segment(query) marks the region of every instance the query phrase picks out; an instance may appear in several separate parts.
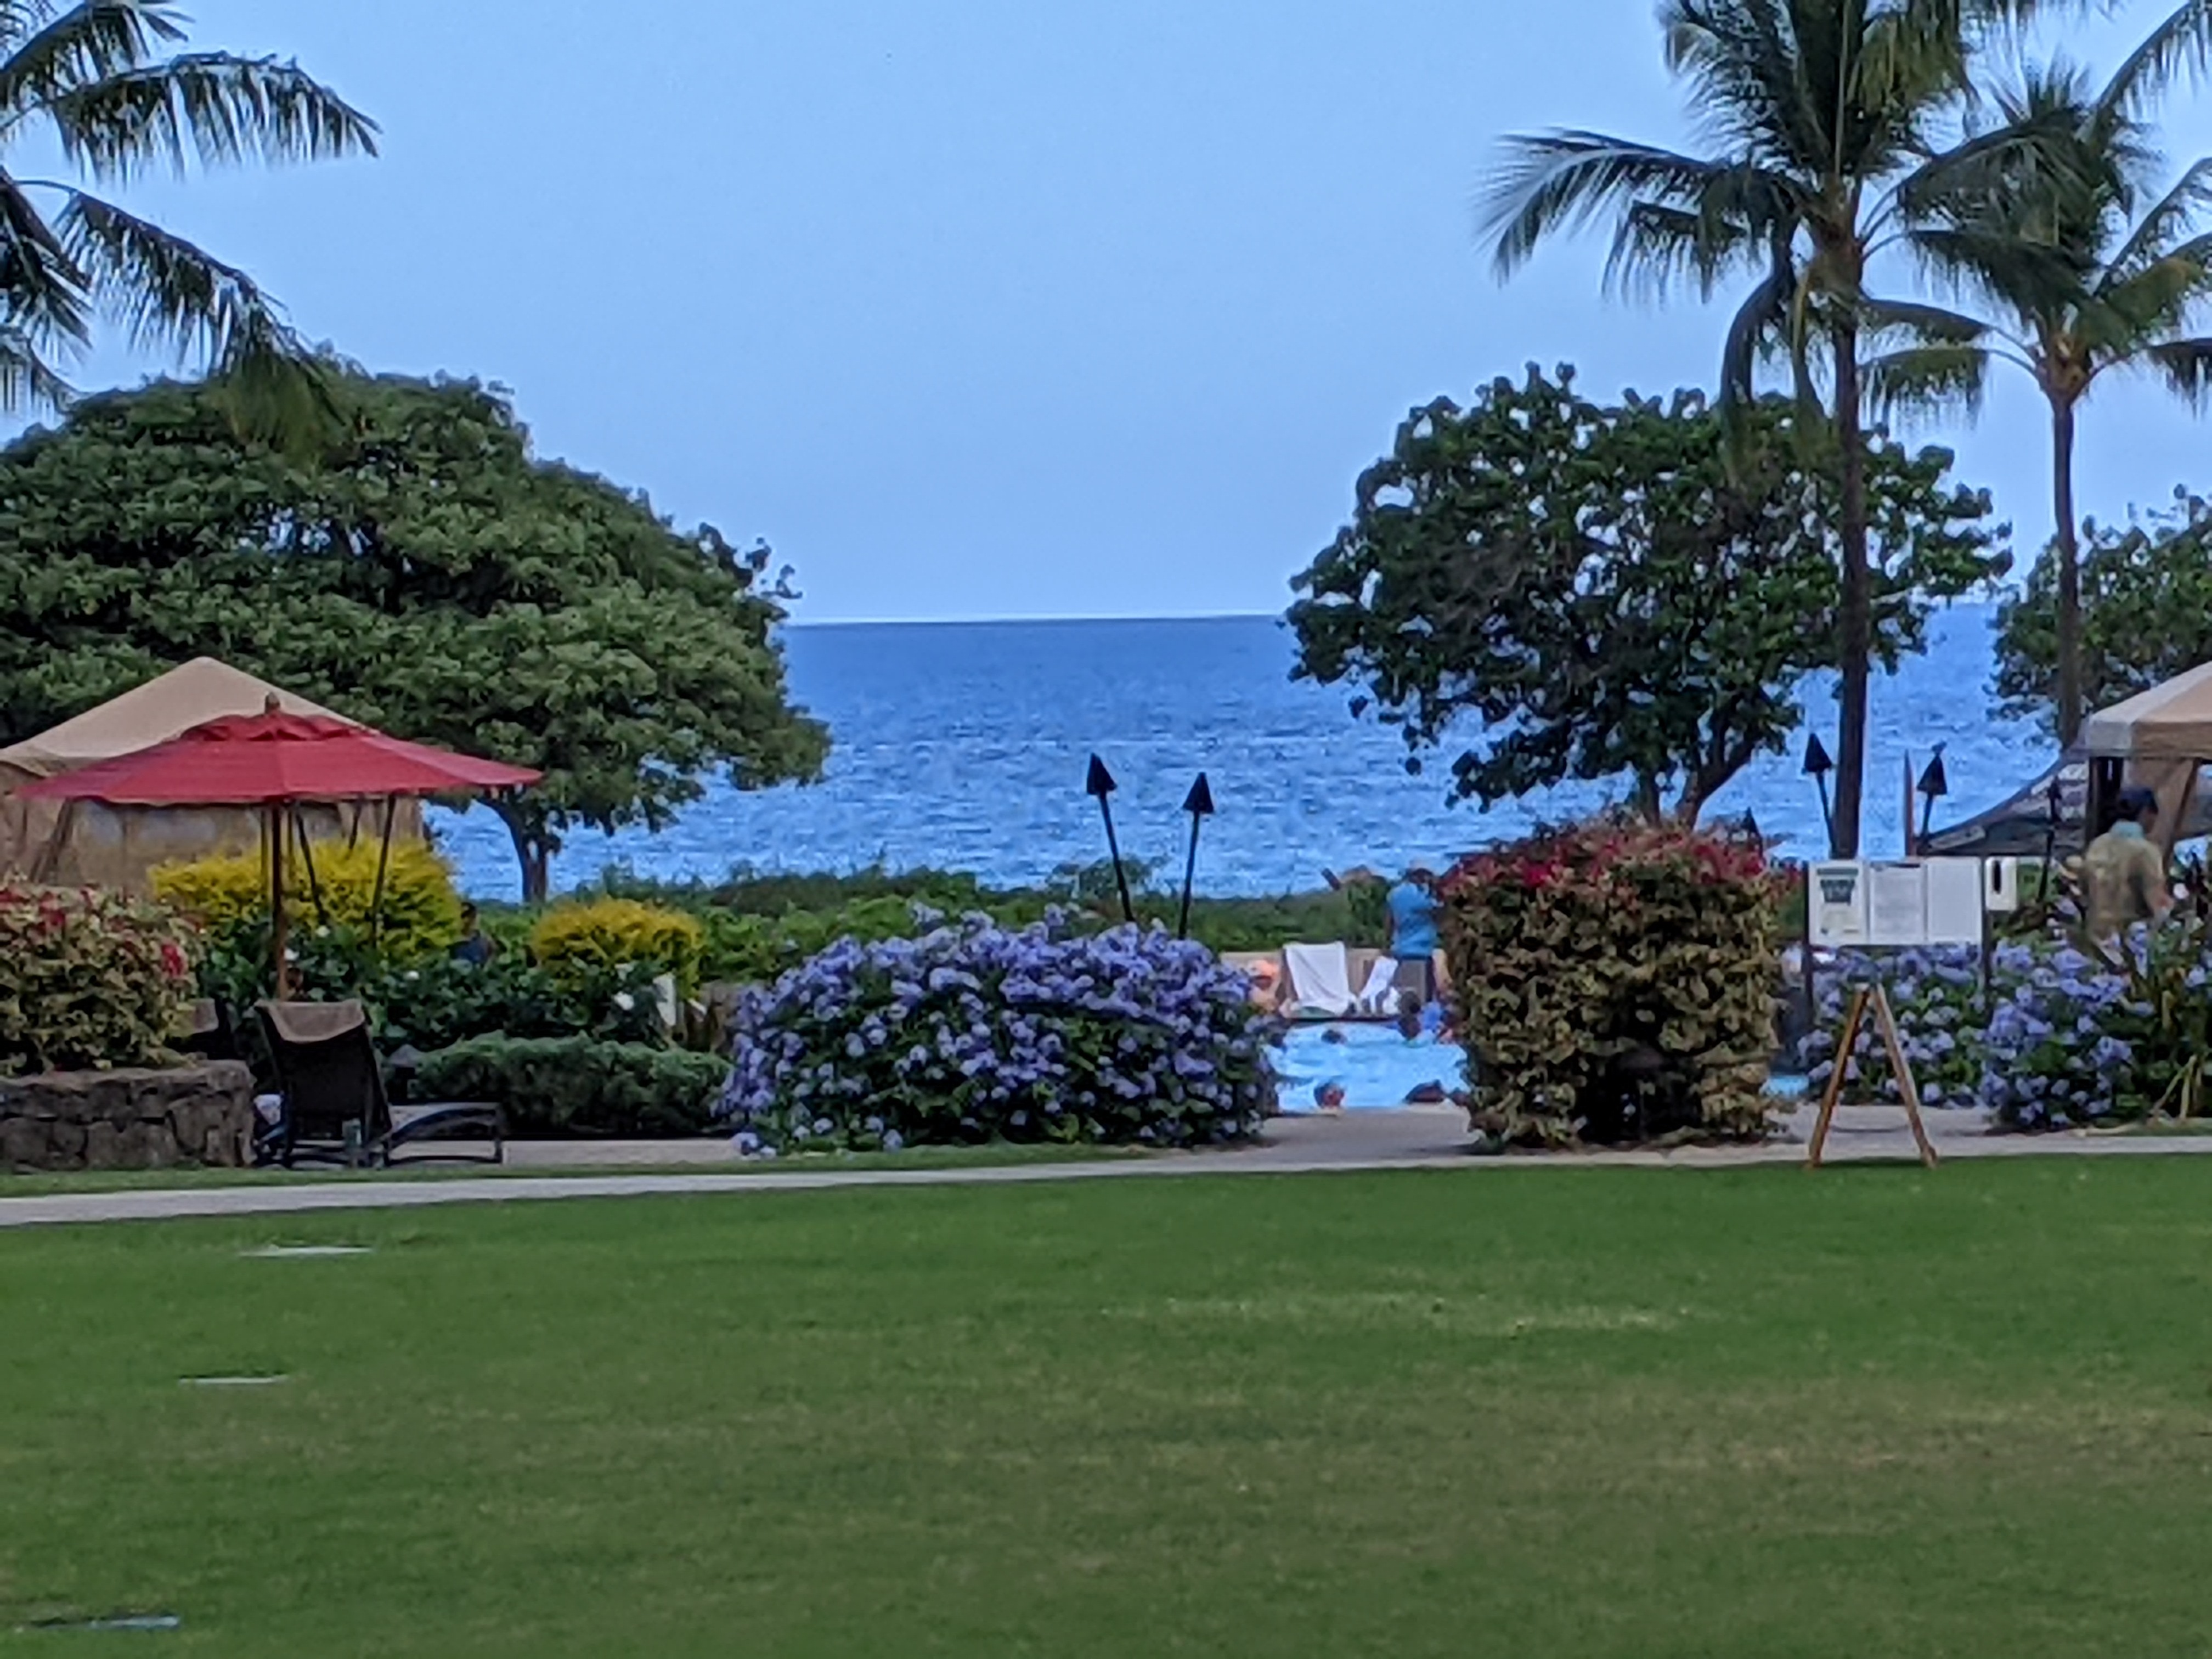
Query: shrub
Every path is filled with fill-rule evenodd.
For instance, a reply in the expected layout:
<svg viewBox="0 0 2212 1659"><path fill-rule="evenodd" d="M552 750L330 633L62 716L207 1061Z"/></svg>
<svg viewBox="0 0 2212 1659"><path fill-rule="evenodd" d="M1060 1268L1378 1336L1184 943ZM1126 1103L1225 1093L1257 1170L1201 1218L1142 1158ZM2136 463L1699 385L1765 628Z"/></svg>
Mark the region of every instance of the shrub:
<svg viewBox="0 0 2212 1659"><path fill-rule="evenodd" d="M412 1091L417 1098L496 1103L505 1109L510 1134L596 1137L683 1137L710 1132L716 1103L728 1073L727 1063L713 1055L586 1037L520 1038L493 1036L475 1038L427 1056L413 1079Z"/></svg>
<svg viewBox="0 0 2212 1659"><path fill-rule="evenodd" d="M379 949L393 958L414 959L442 953L460 938L460 902L450 869L434 850L416 842L392 846L381 900ZM313 849L313 882L297 856L287 860L287 907L295 926L304 929L325 925L367 934L376 898L380 844L367 839L350 847L334 842L318 842ZM268 919L268 873L261 856L245 855L160 866L152 872L155 896L193 919L216 939Z"/></svg>
<svg viewBox="0 0 2212 1659"><path fill-rule="evenodd" d="M1250 1008L1244 976L1223 968L1205 947L1130 927L1084 937L1057 918L1013 932L978 915L913 939L842 940L766 990L748 991L733 1014L733 1064L721 1111L749 1151L894 1149L905 1145L1009 1139L1183 1146L1237 1140L1253 1134L1274 1103L1265 1021Z"/></svg>
<svg viewBox="0 0 2212 1659"><path fill-rule="evenodd" d="M64 890L12 884L0 887L0 1073L161 1065L174 1060L167 1048L195 992L188 932L167 909L94 890Z"/></svg>
<svg viewBox="0 0 2212 1659"><path fill-rule="evenodd" d="M1899 1031L1923 1103L1939 1108L1972 1105L1984 1081L1985 1018L1982 1008L1978 949L1966 946L1904 951L1883 957L1848 951L1821 969L1818 980L1819 1027L1807 1036L1808 1082L1816 1092L1825 1087L1834 1069L1834 1051L1850 994L1855 988L1880 981L1887 986ZM1903 1098L1870 1011L1855 1042L1851 1078L1874 1077L1876 1098L1896 1103Z"/></svg>
<svg viewBox="0 0 2212 1659"><path fill-rule="evenodd" d="M1767 1127L1764 1085L1774 1039L1774 1006L1779 972L1774 882L1758 845L1670 824L1605 821L1550 832L1463 863L1446 882L1442 915L1460 1025L1475 1057L1472 1116L1477 1127L1510 1144L1616 1143L1685 1134L1756 1139Z"/></svg>
<svg viewBox="0 0 2212 1659"><path fill-rule="evenodd" d="M531 934L531 949L537 960L557 977L568 980L635 967L649 967L656 972L674 975L680 988L688 990L696 984L705 932L697 919L677 911L626 898L604 897L553 906L540 918Z"/></svg>

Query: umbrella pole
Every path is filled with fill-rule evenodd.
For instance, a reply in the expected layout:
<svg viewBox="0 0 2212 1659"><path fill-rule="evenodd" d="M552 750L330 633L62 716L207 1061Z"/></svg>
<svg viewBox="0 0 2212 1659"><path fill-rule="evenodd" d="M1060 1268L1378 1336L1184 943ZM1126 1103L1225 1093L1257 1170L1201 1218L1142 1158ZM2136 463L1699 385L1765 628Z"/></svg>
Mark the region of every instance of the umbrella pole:
<svg viewBox="0 0 2212 1659"><path fill-rule="evenodd" d="M293 830L297 838L299 853L307 875L311 896L319 925L326 928L330 926L330 919L313 860L309 837L302 815L295 803L290 809Z"/></svg>
<svg viewBox="0 0 2212 1659"><path fill-rule="evenodd" d="M286 958L287 929L284 897L284 840L286 830L283 805L272 802L268 808L264 833L268 844L270 888L271 945L274 965L273 978L275 1000L289 1000L289 976Z"/></svg>
<svg viewBox="0 0 2212 1659"><path fill-rule="evenodd" d="M373 893L369 925L370 942L373 948L380 939L381 906L386 890L398 797L386 797L379 860Z"/></svg>

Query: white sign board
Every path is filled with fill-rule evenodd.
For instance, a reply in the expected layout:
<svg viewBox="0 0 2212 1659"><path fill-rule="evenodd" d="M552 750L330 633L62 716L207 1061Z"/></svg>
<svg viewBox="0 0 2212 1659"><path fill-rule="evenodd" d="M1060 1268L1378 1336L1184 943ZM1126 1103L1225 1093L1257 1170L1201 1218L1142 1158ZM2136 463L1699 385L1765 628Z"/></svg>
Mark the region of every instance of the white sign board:
<svg viewBox="0 0 2212 1659"><path fill-rule="evenodd" d="M1987 900L1984 861L1972 857L1892 862L1835 861L1811 866L1808 923L1814 945L1828 948L1887 948L1981 944Z"/></svg>

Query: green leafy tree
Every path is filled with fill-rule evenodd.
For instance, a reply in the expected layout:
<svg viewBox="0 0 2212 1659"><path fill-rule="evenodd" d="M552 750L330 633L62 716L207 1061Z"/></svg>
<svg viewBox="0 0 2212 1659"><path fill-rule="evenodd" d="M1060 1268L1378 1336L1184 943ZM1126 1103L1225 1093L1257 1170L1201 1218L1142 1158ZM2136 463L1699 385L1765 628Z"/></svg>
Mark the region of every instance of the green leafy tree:
<svg viewBox="0 0 2212 1659"><path fill-rule="evenodd" d="M515 843L528 896L543 896L550 858L572 824L659 826L720 768L743 787L816 776L827 747L823 729L790 707L775 631L790 593L763 549L735 550L711 528L678 534L637 496L560 464L535 459L507 401L476 382L375 378L332 369L328 380L350 441L339 452L310 457L239 436L219 387L173 383L82 401L58 429L34 431L0 453L0 718L11 738L27 735L196 653L218 656L396 733L542 769L541 787L496 805Z"/></svg>
<svg viewBox="0 0 2212 1659"><path fill-rule="evenodd" d="M1869 388L1881 405L1954 401L1971 413L1978 410L1990 365L2008 362L2031 375L2050 409L2056 547L2057 732L2063 745L2074 742L2083 714L2082 611L2073 474L2078 410L2097 382L2111 371L2135 369L2158 374L2193 402L2212 387L2212 340L2191 331L2212 289L2212 241L2197 227L2212 191L2212 157L2193 162L2161 195L2152 192L2158 160L2138 113L2177 69L2202 56L2212 34L2212 7L2191 0L2162 23L2100 91L2074 70L2031 71L1996 106L2003 125L2069 125L2075 135L2076 158L2063 170L2027 168L1943 202L1911 239L1927 266L1980 302L1991 320L1957 316L1946 340L1905 348L1869 366Z"/></svg>
<svg viewBox="0 0 2212 1659"><path fill-rule="evenodd" d="M102 188L124 186L145 172L332 158L374 152L374 124L294 64L217 52L188 52L185 16L165 0L6 0L0 14L0 157L48 143L73 170ZM246 273L106 198L67 180L30 177L0 165L0 408L57 407L69 400L65 361L89 343L95 319L119 322L135 345L173 349L224 379L235 418L295 435L328 412L318 368L270 298Z"/></svg>
<svg viewBox="0 0 2212 1659"><path fill-rule="evenodd" d="M1787 354L1800 403L1813 410L1824 370L1829 404L1826 438L1839 454L1840 671L1835 853L1856 853L1863 791L1869 684L1878 625L1861 377L1863 346L1942 342L1951 326L1942 312L1869 293L1869 268L1878 253L1949 194L1984 188L1990 174L2042 163L2051 131L2012 128L1949 144L1972 94L1972 59L1989 32L2033 15L2033 0L1667 0L1660 10L1669 67L1688 83L1698 115L1716 139L1711 155L1692 155L1583 131L1514 137L1492 191L1488 217L1501 274L1516 271L1548 237L1610 215L1616 226L1610 269L1614 278L1662 295L1686 278L1707 296L1738 274L1757 279L1727 335L1720 397L1728 409L1748 404L1761 355Z"/></svg>
<svg viewBox="0 0 2212 1659"><path fill-rule="evenodd" d="M1475 717L1486 740L1452 762L1456 793L1488 803L1569 781L1626 778L1639 810L1656 819L1666 806L1689 819L1755 756L1781 747L1801 718L1794 694L1807 675L1836 665L1841 593L1832 530L1838 485L1827 471L1807 468L1790 430L1799 411L1788 399L1764 399L1739 411L1759 441L1732 467L1724 420L1698 393L1601 407L1575 392L1570 370L1551 379L1532 368L1524 384L1499 380L1463 409L1443 400L1412 413L1389 454L1358 480L1355 519L1295 585L1303 595L1290 610L1303 677L1358 686L1355 713L1372 703L1407 740L1410 770ZM1929 611L2003 572L1986 494L1944 485L1950 455L1875 442L1867 458L1875 657L1887 665L1923 647Z"/></svg>
<svg viewBox="0 0 2212 1659"><path fill-rule="evenodd" d="M2089 708L2107 707L2212 659L2212 501L2178 490L2174 508L2122 526L2087 523L2080 559L2081 685ZM1996 691L2006 714L2040 718L2056 734L2059 715L2059 552L2055 543L2034 563L2021 592L1999 607Z"/></svg>

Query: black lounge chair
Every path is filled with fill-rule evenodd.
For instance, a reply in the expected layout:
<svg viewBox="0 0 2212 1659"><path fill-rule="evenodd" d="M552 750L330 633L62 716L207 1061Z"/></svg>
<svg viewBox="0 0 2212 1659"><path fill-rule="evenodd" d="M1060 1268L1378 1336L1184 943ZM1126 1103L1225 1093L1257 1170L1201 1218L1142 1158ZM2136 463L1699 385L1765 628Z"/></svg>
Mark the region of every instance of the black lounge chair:
<svg viewBox="0 0 2212 1659"><path fill-rule="evenodd" d="M257 1007L284 1101L283 1121L271 1138L270 1155L289 1168L300 1156L389 1165L401 1149L444 1139L491 1142L490 1155L418 1150L418 1158L502 1163L505 1118L499 1106L477 1103L441 1103L392 1107L362 1004L349 1000L334 1003L264 1001Z"/></svg>

